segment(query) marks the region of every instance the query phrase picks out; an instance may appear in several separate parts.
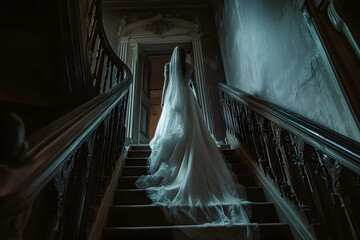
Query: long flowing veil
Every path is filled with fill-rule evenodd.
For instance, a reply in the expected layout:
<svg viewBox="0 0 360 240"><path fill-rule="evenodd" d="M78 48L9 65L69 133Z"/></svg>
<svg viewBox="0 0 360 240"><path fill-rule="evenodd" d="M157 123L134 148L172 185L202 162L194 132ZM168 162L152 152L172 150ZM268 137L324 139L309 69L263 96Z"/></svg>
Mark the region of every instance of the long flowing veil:
<svg viewBox="0 0 360 240"><path fill-rule="evenodd" d="M180 225L202 225L198 229L185 231L186 234L197 238L204 233L202 226L242 226L242 231L235 232L231 235L211 236L211 239L252 239L249 218L251 214L251 209L246 200L246 192L243 186L238 184L235 176L231 174L207 128L196 99L192 90L187 83L191 69L188 69L185 75L181 63L180 48L176 47L172 55L169 68L169 78L165 96L163 109L156 130L155 135L150 144L152 152L148 160L149 169L147 175L141 176L135 183L141 189L146 189L148 197L157 205L161 207L169 223ZM200 239L210 239L208 235Z"/></svg>

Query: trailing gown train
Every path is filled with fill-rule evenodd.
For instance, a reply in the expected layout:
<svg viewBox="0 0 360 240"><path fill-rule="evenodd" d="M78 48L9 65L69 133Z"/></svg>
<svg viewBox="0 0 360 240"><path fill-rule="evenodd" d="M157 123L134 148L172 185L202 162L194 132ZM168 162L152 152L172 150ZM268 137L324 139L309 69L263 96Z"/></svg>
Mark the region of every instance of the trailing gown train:
<svg viewBox="0 0 360 240"><path fill-rule="evenodd" d="M168 86L164 90L164 104L154 137L150 143L152 152L148 160L148 175L141 176L136 182L138 188L147 190L147 194L154 204L161 206L168 220L174 224L219 225L225 225L229 226L243 224L245 230L240 233L242 239L251 239L251 232L248 228L250 211L243 186L239 185L229 170L217 146L207 128L200 109L194 89L190 85L194 68L192 64L186 64L186 75L182 77L178 61L180 61L175 49L169 67L169 80L165 76ZM190 231L186 234L196 236L200 232Z"/></svg>

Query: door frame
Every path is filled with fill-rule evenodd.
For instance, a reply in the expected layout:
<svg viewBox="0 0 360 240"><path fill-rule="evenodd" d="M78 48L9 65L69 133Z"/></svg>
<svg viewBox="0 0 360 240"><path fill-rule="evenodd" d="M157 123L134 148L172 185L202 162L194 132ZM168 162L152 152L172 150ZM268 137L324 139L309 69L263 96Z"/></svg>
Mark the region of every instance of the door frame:
<svg viewBox="0 0 360 240"><path fill-rule="evenodd" d="M119 47L119 56L130 68L134 77L133 82L130 87L127 113L126 120L126 129L127 127L126 137L130 143L139 143L138 133L140 105L141 99L141 87L142 81L138 80L139 76L138 74L139 70L138 66L139 64L139 45L152 44L159 44L191 42L192 43L195 72L195 77L198 84L198 93L203 115L207 126L211 134L214 134L214 126L210 100L209 93L205 78L205 66L202 52L201 33L190 33L192 34L171 36L161 35L139 36L120 36Z"/></svg>

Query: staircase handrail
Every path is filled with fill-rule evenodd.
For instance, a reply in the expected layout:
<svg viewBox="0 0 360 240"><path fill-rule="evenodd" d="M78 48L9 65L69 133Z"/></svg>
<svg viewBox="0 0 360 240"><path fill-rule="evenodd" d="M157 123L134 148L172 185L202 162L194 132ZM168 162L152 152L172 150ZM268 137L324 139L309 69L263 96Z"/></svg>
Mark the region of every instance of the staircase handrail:
<svg viewBox="0 0 360 240"><path fill-rule="evenodd" d="M249 94L242 90L220 83L219 88L220 90L225 92L238 101L248 106L253 110L273 122L302 138L310 144L328 154L346 167L360 175L360 143L350 138L340 134L334 131L279 106Z"/></svg>
<svg viewBox="0 0 360 240"><path fill-rule="evenodd" d="M307 222L317 238L324 239L330 236L346 239L358 239L360 235L359 205L360 199L360 143L348 137L329 129L290 111L238 89L221 83L219 85L221 106L229 141L233 141L233 145L242 144L250 152L248 162L271 194L277 199L279 207L284 203L289 203L289 208L283 207L290 222L294 221L291 214L295 212L303 218L302 222ZM293 227L297 224L295 220Z"/></svg>
<svg viewBox="0 0 360 240"><path fill-rule="evenodd" d="M80 150L86 142L92 142L86 145L87 148L96 148L95 143L100 135L109 143L103 145L102 149L98 150L102 157L107 159L95 159L103 162L99 165L109 169L102 169L103 172L109 171L120 154L117 149L121 150L124 144L124 131L126 106L129 88L133 78L130 69L119 58L114 52L107 39L102 20L102 0L91 0L88 8L90 21L88 45L84 51L88 51L92 56L96 55L96 62L90 63L95 69L88 76L93 77L99 90L95 97L46 126L28 138L29 146L26 156L27 165L17 168L10 168L0 165L0 179L5 181L0 181L0 235L6 239L19 235L26 227L27 219L31 212L31 205L52 179L55 183L59 196L57 203L57 208L61 208L64 198L71 171L76 164L76 159L82 156L74 156L85 152ZM80 167L86 168L84 177L88 178L91 160L94 149L88 149L86 163ZM52 231L59 231L59 222L50 224L54 224ZM76 221L80 223L84 213L81 209L79 217ZM105 126L97 136L100 125ZM57 220L61 220L62 213L58 213ZM80 231L80 227L75 225L76 231ZM80 204L84 205L85 197ZM20 226L16 222L21 220ZM98 48L93 47L98 43ZM67 234L71 234L69 230Z"/></svg>

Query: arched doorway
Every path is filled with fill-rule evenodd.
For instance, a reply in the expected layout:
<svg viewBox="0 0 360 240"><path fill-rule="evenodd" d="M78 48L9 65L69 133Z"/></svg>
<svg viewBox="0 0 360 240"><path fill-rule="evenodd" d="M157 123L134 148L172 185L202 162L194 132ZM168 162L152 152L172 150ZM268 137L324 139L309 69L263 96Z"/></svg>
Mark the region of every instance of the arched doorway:
<svg viewBox="0 0 360 240"><path fill-rule="evenodd" d="M200 102L203 107L202 110L207 125L210 132L214 133L213 121L211 111L209 95L205 79L204 66L200 37L201 37L200 27L196 24L182 19L165 17L160 14L150 18L134 22L130 24L126 24L126 18L122 18L119 33L119 42L120 40L119 54L120 58L130 67L134 75L134 81L130 89L129 102L128 107L126 124L127 128L127 138L134 143L145 143L149 141L150 137L150 95L145 91L147 82L145 78L148 65L146 62L146 57L151 55L150 52L154 55L169 54L176 45L190 45L195 67L195 76L198 83L198 87Z"/></svg>

